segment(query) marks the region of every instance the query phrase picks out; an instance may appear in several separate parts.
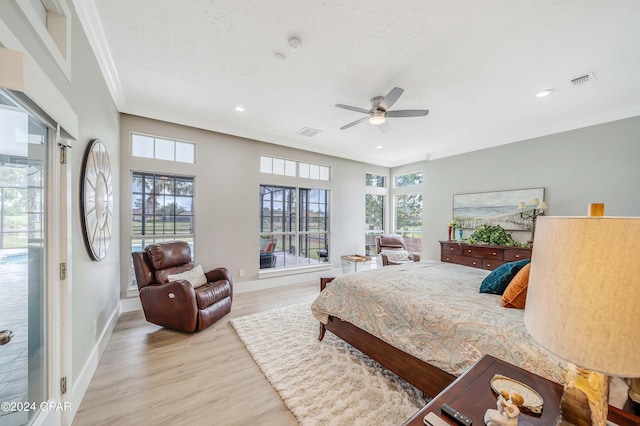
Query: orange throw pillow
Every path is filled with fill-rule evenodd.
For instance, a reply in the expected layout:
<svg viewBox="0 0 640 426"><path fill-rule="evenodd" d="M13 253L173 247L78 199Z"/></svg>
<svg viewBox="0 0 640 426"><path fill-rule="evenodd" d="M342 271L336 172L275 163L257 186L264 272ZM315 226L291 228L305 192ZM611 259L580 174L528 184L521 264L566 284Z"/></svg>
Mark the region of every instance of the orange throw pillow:
<svg viewBox="0 0 640 426"><path fill-rule="evenodd" d="M506 288L501 301L501 306L508 308L524 309L525 307L529 276L530 268L530 264L527 264L518 272Z"/></svg>

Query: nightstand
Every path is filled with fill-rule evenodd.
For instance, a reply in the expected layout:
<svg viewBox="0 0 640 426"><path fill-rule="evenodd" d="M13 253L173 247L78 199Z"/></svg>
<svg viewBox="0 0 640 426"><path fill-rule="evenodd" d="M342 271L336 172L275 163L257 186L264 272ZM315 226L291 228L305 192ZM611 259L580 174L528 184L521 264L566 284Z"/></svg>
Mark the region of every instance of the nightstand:
<svg viewBox="0 0 640 426"><path fill-rule="evenodd" d="M474 426L484 426L484 413L489 408L496 408L497 395L491 389L490 382L495 374L500 374L521 382L537 391L542 397L544 401L543 413L537 416L521 413L519 419L519 426L540 425L552 426L559 413L559 407L563 389L561 385L488 355L486 355L475 364L438 395L428 404L404 424L407 425L424 426L423 419L426 414L432 411L450 424L455 425L453 421L448 419L440 410L442 404L447 403L471 419ZM610 406L608 414L609 420L621 426L640 426L640 418L618 409Z"/></svg>

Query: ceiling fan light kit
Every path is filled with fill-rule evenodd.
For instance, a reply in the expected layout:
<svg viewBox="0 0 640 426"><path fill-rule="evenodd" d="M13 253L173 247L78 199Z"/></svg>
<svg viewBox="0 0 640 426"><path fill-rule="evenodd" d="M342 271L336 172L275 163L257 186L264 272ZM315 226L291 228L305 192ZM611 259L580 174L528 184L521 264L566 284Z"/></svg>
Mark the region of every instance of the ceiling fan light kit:
<svg viewBox="0 0 640 426"><path fill-rule="evenodd" d="M386 120L384 113L385 112L378 110L374 110L368 120L370 124L377 125L384 123Z"/></svg>
<svg viewBox="0 0 640 426"><path fill-rule="evenodd" d="M367 121L371 124L377 126L381 132L386 133L390 130L390 128L386 118L391 117L397 118L400 117L416 117L425 116L430 112L427 110L400 110L390 111L391 106L396 102L403 93L404 89L395 86L385 97L379 96L371 98L371 109L367 110L362 108L341 104L335 104L336 107L365 114L368 116L342 126L340 129L344 130L354 126L362 122Z"/></svg>

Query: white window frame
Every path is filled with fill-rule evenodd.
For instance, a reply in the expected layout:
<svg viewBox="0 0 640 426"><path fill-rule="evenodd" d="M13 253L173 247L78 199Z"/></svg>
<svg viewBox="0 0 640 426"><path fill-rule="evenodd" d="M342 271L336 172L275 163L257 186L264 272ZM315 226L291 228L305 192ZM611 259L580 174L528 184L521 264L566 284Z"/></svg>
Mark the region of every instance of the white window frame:
<svg viewBox="0 0 640 426"><path fill-rule="evenodd" d="M129 138L130 144L129 150L131 158L142 158L161 161L166 161L185 164L196 164L196 143L159 136L151 135L138 132L130 132ZM134 136L139 136L153 139L153 157L134 155ZM172 159L158 158L157 155L156 140L160 140L170 142L172 143ZM177 160L177 148L178 144L183 144L192 146L193 150L193 158L191 162Z"/></svg>
<svg viewBox="0 0 640 426"><path fill-rule="evenodd" d="M416 170L414 171L406 172L399 174L394 175L393 178L393 187L396 188L412 188L417 187L423 185L424 181L424 174L422 170ZM422 181L421 183L408 185L400 186L397 185L397 181L398 177L399 177L412 174L416 174L418 173L421 175Z"/></svg>
<svg viewBox="0 0 640 426"><path fill-rule="evenodd" d="M268 239L273 236L279 235L288 236L293 236L295 243L295 256L296 262L294 266L278 268L273 268L259 269L259 276L294 273L307 270L311 268L319 268L326 269L332 266L328 257L326 262L321 262L310 264L300 264L300 249L299 244L300 238L306 235L326 235L327 245L329 249L327 255L330 256L331 238L331 195L332 191L328 188L314 187L298 185L289 185L261 183L260 187L264 186L281 187L291 189L295 189L295 203L294 214L296 223L295 230L283 231L258 231L259 239ZM316 231L300 230L301 206L301 199L300 194L301 190L318 190L327 191L327 209L326 213L328 222L325 231ZM259 208L262 209L262 203Z"/></svg>
<svg viewBox="0 0 640 426"><path fill-rule="evenodd" d="M130 175L129 186L129 195L133 196L132 188L134 175L141 174L148 176L167 176L192 179L193 185L193 193L191 196L193 199L193 210L192 214L193 228L194 232L187 234L152 234L140 235L134 234L134 214L132 206L130 215L131 225L131 230L129 244L132 252L134 250L133 245L135 240L145 240L145 245L156 243L179 240L186 240L190 243L192 262L195 260L195 245L196 241L195 234L196 210L195 208L196 186L196 180L194 176L189 176L180 174L160 172L132 171ZM137 290L137 284L135 281L135 276L131 259L130 267L129 290ZM139 249L142 250L144 246Z"/></svg>
<svg viewBox="0 0 640 426"><path fill-rule="evenodd" d="M392 233L402 235L402 232L397 229L397 221L398 217L397 210L397 204L398 196L413 194L418 194L422 195L422 204L421 219L423 236L421 237L421 241L424 241L424 225L425 219L424 215L425 209L424 184L424 174L423 170L414 170L395 174L392 179L393 185L392 194L392 212L391 225ZM422 181L420 184L416 184L397 187L397 177L420 172L422 176ZM409 242L405 241L408 245L406 250L413 251L413 245Z"/></svg>
<svg viewBox="0 0 640 426"><path fill-rule="evenodd" d="M261 155L260 160L259 169L260 173L291 177L297 177L307 179L323 181L331 181L332 172L332 168L329 166L283 158L266 155Z"/></svg>

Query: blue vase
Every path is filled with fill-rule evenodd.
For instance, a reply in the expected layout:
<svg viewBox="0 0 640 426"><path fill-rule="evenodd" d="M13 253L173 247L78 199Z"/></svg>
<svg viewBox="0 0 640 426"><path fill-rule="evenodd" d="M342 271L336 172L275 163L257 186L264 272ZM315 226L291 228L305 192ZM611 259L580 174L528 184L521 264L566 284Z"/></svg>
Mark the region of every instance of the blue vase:
<svg viewBox="0 0 640 426"><path fill-rule="evenodd" d="M459 234L459 240L462 241L463 239L463 230L461 229L458 230Z"/></svg>

